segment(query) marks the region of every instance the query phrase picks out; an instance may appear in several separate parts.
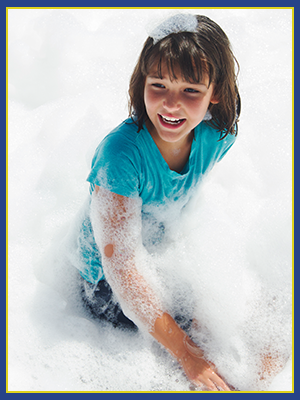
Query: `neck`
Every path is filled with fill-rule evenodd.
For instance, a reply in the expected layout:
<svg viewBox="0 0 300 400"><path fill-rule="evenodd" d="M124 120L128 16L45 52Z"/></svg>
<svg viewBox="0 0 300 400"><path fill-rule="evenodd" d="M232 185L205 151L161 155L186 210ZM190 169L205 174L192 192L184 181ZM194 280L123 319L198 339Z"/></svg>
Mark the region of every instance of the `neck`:
<svg viewBox="0 0 300 400"><path fill-rule="evenodd" d="M153 125L152 125L150 121L146 124L147 128L160 152L162 156L168 165L170 169L180 173L188 161L194 136L194 132L193 130L186 135L180 140L175 142L167 142L161 139Z"/></svg>
<svg viewBox="0 0 300 400"><path fill-rule="evenodd" d="M146 126L148 130L154 141L159 149L163 149L166 151L174 152L178 152L186 148L186 147L190 147L194 137L194 130L191 131L184 136L184 137L177 141L173 142L168 142L162 139L161 139L152 123L148 120L146 123Z"/></svg>

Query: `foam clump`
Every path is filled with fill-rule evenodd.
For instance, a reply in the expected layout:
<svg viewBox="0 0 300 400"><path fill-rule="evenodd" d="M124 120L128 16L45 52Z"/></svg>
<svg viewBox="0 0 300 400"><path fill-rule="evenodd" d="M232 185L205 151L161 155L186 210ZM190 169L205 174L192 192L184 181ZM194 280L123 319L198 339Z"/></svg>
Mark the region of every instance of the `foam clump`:
<svg viewBox="0 0 300 400"><path fill-rule="evenodd" d="M196 32L197 24L197 19L195 15L189 14L177 14L164 21L159 25L152 30L148 35L153 38L155 44L162 39L172 33L177 33L186 31L187 32Z"/></svg>

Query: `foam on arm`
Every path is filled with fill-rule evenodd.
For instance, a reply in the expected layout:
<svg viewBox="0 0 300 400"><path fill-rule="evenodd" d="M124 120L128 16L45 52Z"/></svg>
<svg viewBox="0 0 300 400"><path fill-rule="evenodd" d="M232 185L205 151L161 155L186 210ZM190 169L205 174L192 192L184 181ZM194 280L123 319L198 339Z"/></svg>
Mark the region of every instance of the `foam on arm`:
<svg viewBox="0 0 300 400"><path fill-rule="evenodd" d="M137 252L142 251L141 224L141 203L140 199L134 199L125 197L111 192L101 187L96 186L92 199L91 208L91 219L96 241L102 255L103 270L107 279L118 299L126 315L139 325L142 324L147 330L151 332L157 318L162 315L162 307L158 297L138 269L136 263L136 258Z"/></svg>

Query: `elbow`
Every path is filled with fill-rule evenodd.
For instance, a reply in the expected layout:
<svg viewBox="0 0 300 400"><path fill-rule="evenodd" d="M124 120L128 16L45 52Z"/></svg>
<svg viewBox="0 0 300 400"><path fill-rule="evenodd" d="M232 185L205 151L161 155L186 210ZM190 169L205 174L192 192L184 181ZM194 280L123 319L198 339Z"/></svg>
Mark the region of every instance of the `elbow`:
<svg viewBox="0 0 300 400"><path fill-rule="evenodd" d="M110 244L106 245L104 249L104 253L106 257L110 258L112 257L114 252L114 248L113 244Z"/></svg>

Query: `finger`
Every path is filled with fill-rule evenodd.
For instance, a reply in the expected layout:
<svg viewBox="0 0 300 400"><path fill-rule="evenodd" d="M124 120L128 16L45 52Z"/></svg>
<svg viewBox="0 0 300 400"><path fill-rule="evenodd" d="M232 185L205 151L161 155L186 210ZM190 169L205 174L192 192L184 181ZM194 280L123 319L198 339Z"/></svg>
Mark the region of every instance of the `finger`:
<svg viewBox="0 0 300 400"><path fill-rule="evenodd" d="M230 391L240 391L240 390L228 383L227 382L228 387L229 385Z"/></svg>
<svg viewBox="0 0 300 400"><path fill-rule="evenodd" d="M211 373L212 377L210 377L210 380L212 380L216 386L221 388L226 391L230 391L230 389L228 385L213 371Z"/></svg>
<svg viewBox="0 0 300 400"><path fill-rule="evenodd" d="M216 385L208 378L206 379L198 380L194 380L194 384L195 384L203 391L218 391L218 389Z"/></svg>
<svg viewBox="0 0 300 400"><path fill-rule="evenodd" d="M211 391L218 391L218 388L217 387L211 379L208 379L206 385L205 385L208 390Z"/></svg>

